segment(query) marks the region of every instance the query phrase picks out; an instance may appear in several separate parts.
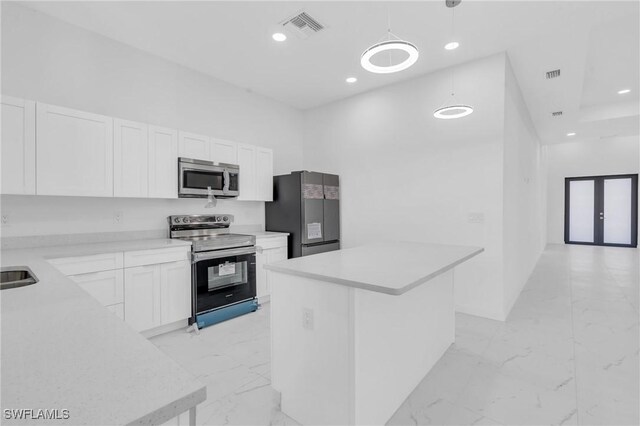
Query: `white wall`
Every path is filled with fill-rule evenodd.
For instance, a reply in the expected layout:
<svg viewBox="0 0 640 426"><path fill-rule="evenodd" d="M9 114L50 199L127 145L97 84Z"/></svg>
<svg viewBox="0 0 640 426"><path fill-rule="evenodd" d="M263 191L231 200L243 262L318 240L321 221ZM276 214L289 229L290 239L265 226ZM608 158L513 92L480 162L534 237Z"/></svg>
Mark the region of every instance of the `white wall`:
<svg viewBox="0 0 640 426"><path fill-rule="evenodd" d="M2 1L2 93L82 110L268 147L274 150L274 172L278 174L300 169L302 164L302 112L229 84L16 4ZM63 224L71 216L79 221L77 228L105 232L113 229L113 210L124 211L124 227L131 230L142 223L132 219L140 212L140 216L152 216L153 226L159 226L159 218L167 213L204 213L193 200L106 200L51 197L23 198L2 196L2 210L12 215L10 226L1 228L4 236L31 235L37 230L49 233L48 229L71 233L75 226ZM262 203L235 202L224 202L224 211L261 224L264 220ZM94 223L94 213L99 213L100 219Z"/></svg>
<svg viewBox="0 0 640 426"><path fill-rule="evenodd" d="M342 240L344 248L379 240L403 240L481 246L487 251L456 270L456 302L459 310L499 319L503 318L502 208L503 140L504 125L505 55L501 54L455 67L457 99L474 105L476 111L470 116L457 120L437 120L431 114L449 98L451 83L451 70L439 71L416 79L361 94L305 113L306 135L304 146L304 169L338 173L341 179ZM471 212L484 215L484 223L470 223L468 217Z"/></svg>
<svg viewBox="0 0 640 426"><path fill-rule="evenodd" d="M566 177L626 174L639 173L640 140L638 136L614 138L591 142L581 142L563 143L546 146L548 161L548 206L547 215L549 243L564 243L564 181Z"/></svg>
<svg viewBox="0 0 640 426"><path fill-rule="evenodd" d="M530 275L546 243L546 214L545 173L540 142L511 65L507 59L506 64L506 78L504 130L504 179L503 183L504 197L503 211L504 223L503 243L504 257L504 314L508 314Z"/></svg>

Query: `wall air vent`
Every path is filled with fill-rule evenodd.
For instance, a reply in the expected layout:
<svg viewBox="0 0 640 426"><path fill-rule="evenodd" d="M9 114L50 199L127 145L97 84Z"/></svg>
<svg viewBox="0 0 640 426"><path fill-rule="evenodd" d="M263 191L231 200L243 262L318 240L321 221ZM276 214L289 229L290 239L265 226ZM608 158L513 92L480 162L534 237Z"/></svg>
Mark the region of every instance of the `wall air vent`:
<svg viewBox="0 0 640 426"><path fill-rule="evenodd" d="M551 113L552 117L559 117L563 115L563 112L561 111L556 111Z"/></svg>
<svg viewBox="0 0 640 426"><path fill-rule="evenodd" d="M283 28L301 38L304 39L323 30L325 26L321 24L315 19L305 12L303 11L283 21L281 24Z"/></svg>
<svg viewBox="0 0 640 426"><path fill-rule="evenodd" d="M555 69L557 70L554 70L546 72L546 79L551 79L555 78L560 77L561 73L560 69Z"/></svg>

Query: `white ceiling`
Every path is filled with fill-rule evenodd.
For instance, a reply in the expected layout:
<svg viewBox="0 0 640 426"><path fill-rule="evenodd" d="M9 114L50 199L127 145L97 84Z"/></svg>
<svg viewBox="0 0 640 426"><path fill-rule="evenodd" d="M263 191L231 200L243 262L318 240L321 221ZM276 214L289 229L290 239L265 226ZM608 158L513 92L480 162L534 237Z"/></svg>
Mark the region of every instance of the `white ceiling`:
<svg viewBox="0 0 640 426"><path fill-rule="evenodd" d="M234 1L100 2L28 2L28 6L71 23L301 109L308 109L358 93L495 53L507 51L539 135L545 144L565 141L567 131L579 133L571 140L588 140L619 135L638 134L639 50L639 3L635 1L531 1L493 2L465 0L455 10L455 38L462 44L456 51L446 51L441 47L451 39L451 9L444 7L444 0L414 2L335 1L259 2ZM385 34L388 16L394 33L418 46L421 56L414 66L404 72L388 75L369 74L359 66L359 57L363 50ZM270 36L278 22L303 9L328 28L305 40L290 36L285 43L275 43ZM561 67L562 75L558 80L546 81L544 72ZM360 80L354 85L346 85L344 78L355 75ZM564 110L563 118L551 119L550 111ZM622 87L633 91L625 96L616 95Z"/></svg>

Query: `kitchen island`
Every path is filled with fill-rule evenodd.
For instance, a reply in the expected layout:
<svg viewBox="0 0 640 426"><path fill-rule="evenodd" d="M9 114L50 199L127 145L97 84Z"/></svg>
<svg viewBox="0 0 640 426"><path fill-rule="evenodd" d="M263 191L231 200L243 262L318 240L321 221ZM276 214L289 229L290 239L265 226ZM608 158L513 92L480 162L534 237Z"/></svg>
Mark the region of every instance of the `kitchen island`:
<svg viewBox="0 0 640 426"><path fill-rule="evenodd" d="M288 260L266 265L272 285L271 305L272 353L272 387L281 393L281 410L302 424L385 424L393 414L454 341L455 331L454 298L454 268L482 252L483 248L402 242L369 245Z"/></svg>

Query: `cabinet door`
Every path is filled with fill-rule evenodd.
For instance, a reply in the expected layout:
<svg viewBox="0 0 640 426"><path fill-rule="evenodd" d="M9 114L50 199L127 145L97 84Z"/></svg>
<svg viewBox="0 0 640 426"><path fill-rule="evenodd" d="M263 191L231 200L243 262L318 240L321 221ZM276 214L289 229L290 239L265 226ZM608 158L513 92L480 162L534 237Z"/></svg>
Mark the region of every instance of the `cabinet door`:
<svg viewBox="0 0 640 426"><path fill-rule="evenodd" d="M166 263L160 265L161 299L161 324L167 324L191 317L191 274L190 263L186 260L182 261Z"/></svg>
<svg viewBox="0 0 640 426"><path fill-rule="evenodd" d="M36 154L35 102L3 96L1 106L1 140L2 194L35 194L36 188L36 172L35 168Z"/></svg>
<svg viewBox="0 0 640 426"><path fill-rule="evenodd" d="M238 143L238 154L239 176L239 195L238 200L256 200L256 147L252 145Z"/></svg>
<svg viewBox="0 0 640 426"><path fill-rule="evenodd" d="M180 131L179 132L179 147L178 151L180 157L203 160L210 160L211 154L211 142L209 137L201 135Z"/></svg>
<svg viewBox="0 0 640 426"><path fill-rule="evenodd" d="M124 274L125 321L138 331L144 331L160 325L160 265L151 265L131 268L125 268Z"/></svg>
<svg viewBox="0 0 640 426"><path fill-rule="evenodd" d="M36 145L37 195L106 196L113 196L113 120L109 117L41 103L36 103L36 122L37 136Z"/></svg>
<svg viewBox="0 0 640 426"><path fill-rule="evenodd" d="M124 314L124 306L123 302L118 304L112 305L106 307L109 311L113 312L116 316L122 320L124 320L125 319Z"/></svg>
<svg viewBox="0 0 640 426"><path fill-rule="evenodd" d="M124 296L124 277L122 269L85 274L70 276L69 278L76 282L79 286L96 299L104 306L122 303Z"/></svg>
<svg viewBox="0 0 640 426"><path fill-rule="evenodd" d="M256 149L256 169L257 191L257 199L261 201L273 201L273 151L270 149L258 147Z"/></svg>
<svg viewBox="0 0 640 426"><path fill-rule="evenodd" d="M114 197L148 197L148 182L149 178L148 165L149 161L148 136L148 130L146 124L127 121L119 119L114 119Z"/></svg>
<svg viewBox="0 0 640 426"><path fill-rule="evenodd" d="M238 159L237 150L237 145L235 142L218 139L212 139L212 145L211 161L218 163L237 164Z"/></svg>
<svg viewBox="0 0 640 426"><path fill-rule="evenodd" d="M178 153L177 130L169 129L153 126L149 126L149 197L160 198L177 198L178 186L178 172L177 163Z"/></svg>
<svg viewBox="0 0 640 426"><path fill-rule="evenodd" d="M267 282L267 271L263 268L268 262L268 254L270 250L266 249L261 252L256 254L256 292L259 299L263 298L269 294Z"/></svg>

